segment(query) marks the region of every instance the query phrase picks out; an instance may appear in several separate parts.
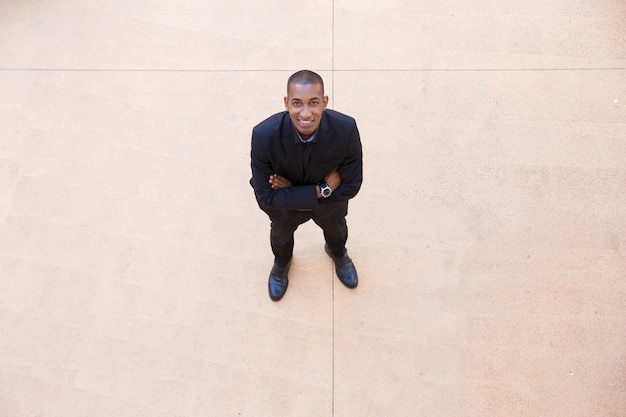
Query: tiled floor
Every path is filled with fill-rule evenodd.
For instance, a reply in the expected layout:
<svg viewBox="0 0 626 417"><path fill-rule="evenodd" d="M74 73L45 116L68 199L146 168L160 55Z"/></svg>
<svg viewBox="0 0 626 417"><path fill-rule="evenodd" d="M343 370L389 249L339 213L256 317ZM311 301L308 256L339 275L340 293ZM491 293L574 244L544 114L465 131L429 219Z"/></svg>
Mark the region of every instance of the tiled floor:
<svg viewBox="0 0 626 417"><path fill-rule="evenodd" d="M168 1L30 0L0 4L0 416L275 417L409 417L621 417L626 415L626 32L626 4L620 1L554 0L505 2L332 0L320 3ZM266 285L271 262L268 220L257 207L249 184L249 144L252 125L281 109L287 76L304 67L324 75L332 107L357 118L365 152L365 180L361 193L351 202L349 251L360 272L360 288L350 292L337 282L318 227L307 223L298 230L289 291L280 303L270 303Z"/></svg>

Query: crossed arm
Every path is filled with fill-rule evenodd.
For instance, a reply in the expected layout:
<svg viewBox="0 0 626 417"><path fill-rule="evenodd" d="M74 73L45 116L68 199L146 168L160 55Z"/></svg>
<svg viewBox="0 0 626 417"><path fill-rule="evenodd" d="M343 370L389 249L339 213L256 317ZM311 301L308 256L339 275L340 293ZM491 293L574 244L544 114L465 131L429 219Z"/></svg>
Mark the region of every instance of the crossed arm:
<svg viewBox="0 0 626 417"><path fill-rule="evenodd" d="M284 188L290 187L293 185L289 179L278 174L272 174L269 179L270 184L272 189L277 190ZM338 167L333 170L325 176L325 180L333 191L338 188L341 184L341 178L338 171ZM322 198L320 187L316 185L317 198Z"/></svg>

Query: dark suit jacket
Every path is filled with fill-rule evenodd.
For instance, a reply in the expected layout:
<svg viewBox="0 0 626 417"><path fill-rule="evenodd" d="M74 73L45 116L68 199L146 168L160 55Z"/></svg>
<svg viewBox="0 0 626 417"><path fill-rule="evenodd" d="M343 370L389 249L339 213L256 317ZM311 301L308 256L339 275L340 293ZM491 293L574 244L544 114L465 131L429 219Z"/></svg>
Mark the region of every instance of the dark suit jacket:
<svg viewBox="0 0 626 417"><path fill-rule="evenodd" d="M272 217L273 212L285 210L321 210L324 205L340 202L346 203L359 192L362 181L362 148L359 133L354 119L348 116L332 110L324 110L317 133L315 146L308 169L305 171L297 146L303 146L296 139L292 122L287 111L273 115L253 128L251 150L252 185L259 206ZM329 172L338 167L342 182L329 198L318 200L315 187ZM275 173L284 176L292 182L292 187L273 191L268 181L270 176Z"/></svg>

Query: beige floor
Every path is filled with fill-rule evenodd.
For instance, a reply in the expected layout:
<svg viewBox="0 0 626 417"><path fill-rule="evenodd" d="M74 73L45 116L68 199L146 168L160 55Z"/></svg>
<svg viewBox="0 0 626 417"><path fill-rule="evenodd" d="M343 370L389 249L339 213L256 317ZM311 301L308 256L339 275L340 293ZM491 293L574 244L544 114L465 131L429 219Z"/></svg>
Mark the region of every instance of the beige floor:
<svg viewBox="0 0 626 417"><path fill-rule="evenodd" d="M626 3L614 0L467 1L337 0L323 2L159 0L155 1L33 0L2 2L0 16L0 417L50 416L229 417L377 417L624 417L626 413ZM268 220L257 207L248 183L251 126L281 109L287 75L300 68L316 69L325 77L332 107L357 118L365 151L365 183L351 205L349 250L360 272L361 285L352 292L337 282L319 230L311 223L298 229L290 289L281 303L270 303L266 289L271 260Z"/></svg>

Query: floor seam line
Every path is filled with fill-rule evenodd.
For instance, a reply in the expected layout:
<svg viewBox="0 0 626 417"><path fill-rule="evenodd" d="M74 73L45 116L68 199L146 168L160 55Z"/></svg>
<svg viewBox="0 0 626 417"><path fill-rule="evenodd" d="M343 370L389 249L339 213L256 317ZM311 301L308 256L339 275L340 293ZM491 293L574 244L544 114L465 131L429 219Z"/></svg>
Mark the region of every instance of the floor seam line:
<svg viewBox="0 0 626 417"><path fill-rule="evenodd" d="M332 395L332 411L331 416L334 417L335 413L335 281L332 269L331 267L332 292L332 385L331 389Z"/></svg>
<svg viewBox="0 0 626 417"><path fill-rule="evenodd" d="M331 71L333 78L333 95L334 93L334 74L337 72L386 72L390 73L405 72L409 73L430 72L434 73L441 72L582 72L603 71L607 72L614 71L626 71L626 67L602 67L594 68L590 67L570 68L429 68L383 69L355 69L357 68L338 69L334 68L334 44L331 70L326 70L322 69L321 71ZM56 68L0 67L0 72L83 72L85 73L94 72L145 73L145 72L166 73L242 73L267 72L289 72L293 70L289 69L194 69L136 68Z"/></svg>
<svg viewBox="0 0 626 417"><path fill-rule="evenodd" d="M332 386L331 390L332 400L331 417L335 417L335 282L333 269L331 266L332 294ZM331 15L331 26L332 24L331 33L331 92L334 106L336 105L335 88L335 0L332 0ZM334 262L330 265L334 266Z"/></svg>

